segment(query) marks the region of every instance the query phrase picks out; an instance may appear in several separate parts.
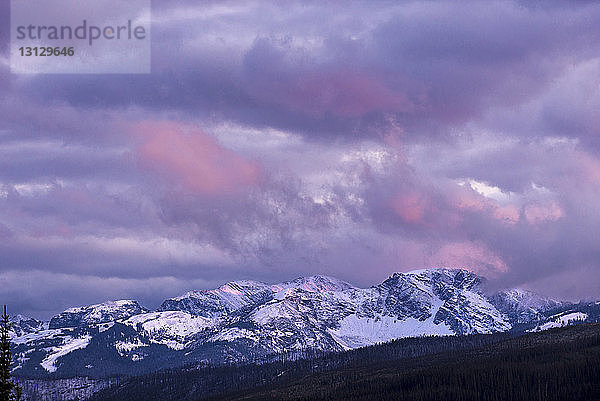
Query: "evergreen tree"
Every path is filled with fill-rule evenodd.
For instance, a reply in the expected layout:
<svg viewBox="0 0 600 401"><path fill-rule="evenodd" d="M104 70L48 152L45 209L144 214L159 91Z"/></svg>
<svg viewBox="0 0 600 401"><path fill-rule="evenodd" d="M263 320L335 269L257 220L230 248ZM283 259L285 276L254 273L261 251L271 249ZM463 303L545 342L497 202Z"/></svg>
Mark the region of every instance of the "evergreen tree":
<svg viewBox="0 0 600 401"><path fill-rule="evenodd" d="M0 401L18 401L21 399L22 391L19 385L11 380L11 371L12 359L10 345L11 347L9 333L10 328L9 317L6 309L6 305L4 305L4 311L0 323Z"/></svg>

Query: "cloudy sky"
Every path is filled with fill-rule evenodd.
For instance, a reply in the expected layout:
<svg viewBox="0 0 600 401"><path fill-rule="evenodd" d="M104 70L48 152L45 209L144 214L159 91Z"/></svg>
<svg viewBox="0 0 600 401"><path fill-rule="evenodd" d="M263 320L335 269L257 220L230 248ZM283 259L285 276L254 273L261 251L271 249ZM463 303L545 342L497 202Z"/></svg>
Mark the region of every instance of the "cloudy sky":
<svg viewBox="0 0 600 401"><path fill-rule="evenodd" d="M190 289L213 288L228 280L245 278L274 282L316 273L335 276L360 286L374 285L393 272L426 267L462 267L489 277L491 287L521 286L556 297L574 300L600 297L600 5L595 2L329 2L155 1L152 11L152 73L139 75L21 75L9 73L9 2L1 0L0 44L0 296L13 312L46 317L69 306L132 297L150 307Z"/></svg>

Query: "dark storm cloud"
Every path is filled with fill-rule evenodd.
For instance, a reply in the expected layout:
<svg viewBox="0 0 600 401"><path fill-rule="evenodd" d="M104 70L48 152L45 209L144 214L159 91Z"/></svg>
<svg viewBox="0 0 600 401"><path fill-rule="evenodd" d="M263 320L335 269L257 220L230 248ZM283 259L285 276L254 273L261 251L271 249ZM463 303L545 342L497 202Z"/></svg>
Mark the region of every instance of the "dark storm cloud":
<svg viewBox="0 0 600 401"><path fill-rule="evenodd" d="M566 9L550 5L543 10L526 8L510 2L457 4L435 2L431 3L407 3L395 6L385 3L354 3L343 13L336 6L296 5L285 11L270 3L261 3L237 10L241 6L227 3L222 8L232 7L231 14L222 10L213 17L184 18L172 11L165 10L165 20L154 23L153 72L152 76L87 76L39 77L19 89L51 99L65 99L79 106L114 108L135 105L162 110L171 109L208 115L215 113L242 123L260 126L276 126L312 135L378 135L372 128L392 118L401 123L408 133L428 131L442 135L449 124L461 124L488 112L491 107L513 106L532 99L573 63L597 54L600 33L595 22L600 17L598 7L581 5ZM177 3L182 13L193 5ZM203 39L207 44L199 47L195 41Z"/></svg>

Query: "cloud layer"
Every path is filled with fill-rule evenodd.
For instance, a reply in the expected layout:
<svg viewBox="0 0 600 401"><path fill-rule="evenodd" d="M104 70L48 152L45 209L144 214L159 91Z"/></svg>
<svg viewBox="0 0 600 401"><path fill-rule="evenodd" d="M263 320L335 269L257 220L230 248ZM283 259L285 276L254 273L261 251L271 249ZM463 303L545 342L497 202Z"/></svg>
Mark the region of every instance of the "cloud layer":
<svg viewBox="0 0 600 401"><path fill-rule="evenodd" d="M464 267L488 276L492 287L522 286L572 299L595 298L600 294L600 207L600 122L597 111L600 104L600 6L594 3L531 2L353 2L348 5L295 2L283 7L274 2L203 2L169 1L153 5L152 75L10 75L6 45L0 49L0 290L14 311L46 316L72 304L98 302L108 298L138 297L150 307L186 289L211 287L230 279L247 278L274 281L315 273L335 275L360 285L370 285L393 272L433 266ZM0 39L5 45L9 34L0 29Z"/></svg>

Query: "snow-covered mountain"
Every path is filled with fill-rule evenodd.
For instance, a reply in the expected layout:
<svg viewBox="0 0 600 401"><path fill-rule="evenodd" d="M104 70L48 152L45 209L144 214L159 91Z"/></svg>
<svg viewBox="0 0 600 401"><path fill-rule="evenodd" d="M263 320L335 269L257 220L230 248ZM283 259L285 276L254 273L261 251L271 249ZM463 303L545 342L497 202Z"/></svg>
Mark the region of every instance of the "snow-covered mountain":
<svg viewBox="0 0 600 401"><path fill-rule="evenodd" d="M87 327L103 323L108 323L142 313L149 311L140 306L137 301L129 300L120 300L118 301L111 301L100 304L71 308L66 310L60 314L53 317L49 323L49 329L56 329L68 327Z"/></svg>
<svg viewBox="0 0 600 401"><path fill-rule="evenodd" d="M513 325L522 324L527 324L533 321L537 321L544 318L544 312L558 308L564 303L551 299L543 298L532 292L520 289L511 289L497 292L489 298L491 303L499 310L507 315Z"/></svg>
<svg viewBox="0 0 600 401"><path fill-rule="evenodd" d="M19 315L9 317L10 327L11 328L10 335L12 337L19 337L30 333L34 333L42 330L47 329L48 324L42 321L32 318Z"/></svg>
<svg viewBox="0 0 600 401"><path fill-rule="evenodd" d="M466 270L452 269L430 269L394 274L380 284L364 289L334 278L323 276L311 276L273 285L252 281L234 281L213 290L191 291L181 296L165 300L156 311L149 311L134 301L116 301L68 309L46 322L20 317L11 320L17 374L30 376L100 376L140 373L187 363L245 361L266 358L273 354L311 350L340 351L409 336L432 335L448 335L542 329L565 308L578 314L576 306L543 298L523 290L507 290L488 296L483 291L484 279ZM599 304L588 304L577 318L598 319Z"/></svg>

